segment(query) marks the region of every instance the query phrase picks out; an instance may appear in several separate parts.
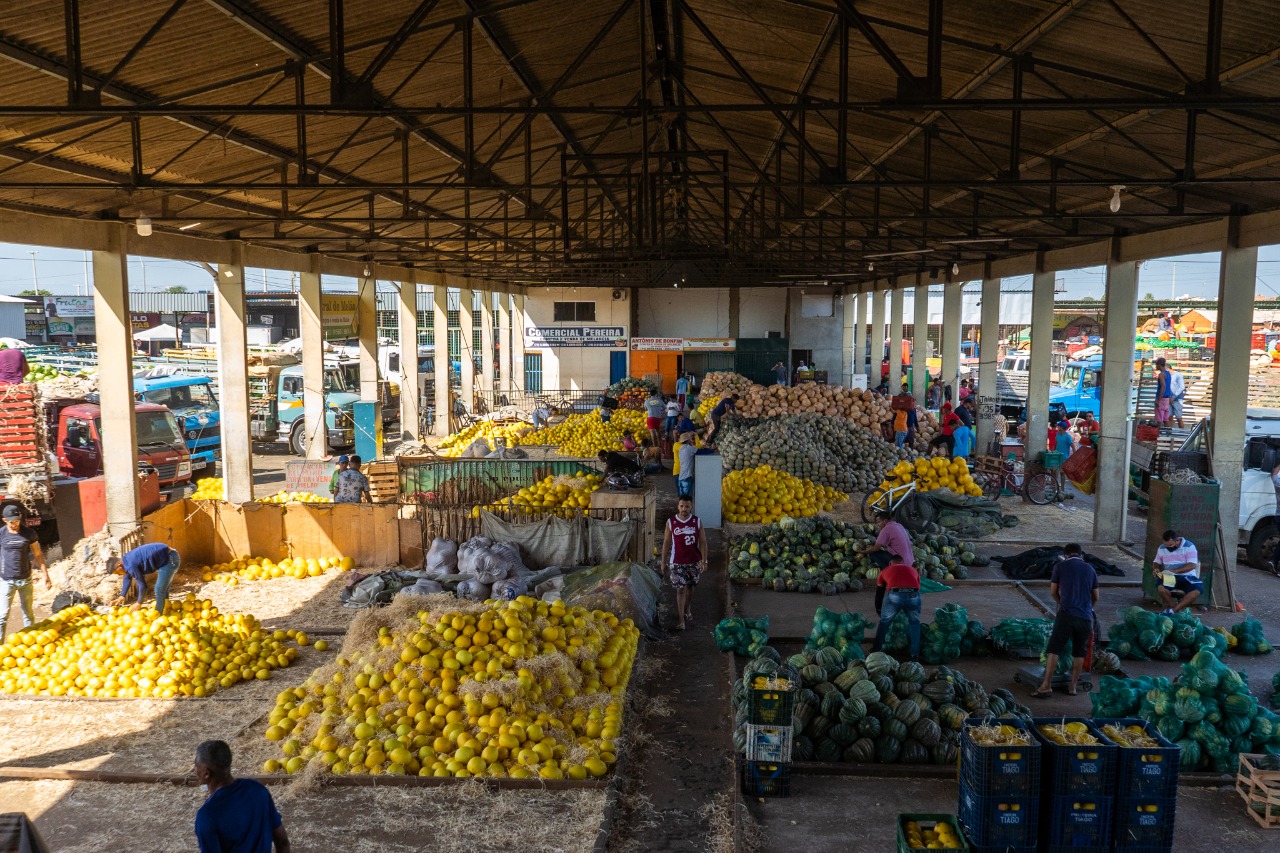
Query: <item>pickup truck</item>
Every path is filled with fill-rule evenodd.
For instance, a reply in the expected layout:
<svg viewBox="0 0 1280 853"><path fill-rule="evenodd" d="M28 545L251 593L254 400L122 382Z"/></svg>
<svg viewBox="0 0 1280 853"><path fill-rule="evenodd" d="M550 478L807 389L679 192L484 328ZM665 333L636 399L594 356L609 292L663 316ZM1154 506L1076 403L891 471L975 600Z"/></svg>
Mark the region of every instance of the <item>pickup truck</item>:
<svg viewBox="0 0 1280 853"><path fill-rule="evenodd" d="M44 403L48 435L52 437L53 447L61 472L76 477L93 477L103 473L102 461L107 448L102 433L101 410L93 394L85 401L61 400ZM169 500L185 497L190 490L191 470L190 454L173 414L165 407L151 403L140 402L135 404L135 419L139 464L153 467L158 474L161 494L164 499Z"/></svg>
<svg viewBox="0 0 1280 853"><path fill-rule="evenodd" d="M221 456L220 409L213 387L213 378L183 373L171 373L166 375L135 375L134 388L141 401L166 407L173 413L184 435L191 458L191 466L194 472L204 468L211 477Z"/></svg>

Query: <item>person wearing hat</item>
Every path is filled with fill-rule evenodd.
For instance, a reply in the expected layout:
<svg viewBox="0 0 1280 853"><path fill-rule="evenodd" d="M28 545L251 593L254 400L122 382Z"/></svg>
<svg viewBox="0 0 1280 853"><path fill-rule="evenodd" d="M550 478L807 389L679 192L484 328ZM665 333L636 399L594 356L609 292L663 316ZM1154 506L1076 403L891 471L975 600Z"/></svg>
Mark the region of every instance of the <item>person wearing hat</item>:
<svg viewBox="0 0 1280 853"><path fill-rule="evenodd" d="M135 610L140 609L146 592L146 575L156 574L154 589L156 612L163 615L171 582L180 565L180 556L177 551L162 543L148 543L128 551L121 557L107 557L107 570L124 576L120 596L111 602L114 607L125 604L136 587L136 600L131 607Z"/></svg>
<svg viewBox="0 0 1280 853"><path fill-rule="evenodd" d="M52 586L44 556L34 534L23 526L23 513L17 505L9 504L0 513L3 523L0 527L0 643L4 640L8 616L14 596L18 597L25 628L35 623L33 608L32 565L38 565L43 573L46 587Z"/></svg>
<svg viewBox="0 0 1280 853"><path fill-rule="evenodd" d="M338 478L340 473L348 469L349 465L349 455L343 454L337 457L335 468L330 480L329 489L332 496L336 493Z"/></svg>

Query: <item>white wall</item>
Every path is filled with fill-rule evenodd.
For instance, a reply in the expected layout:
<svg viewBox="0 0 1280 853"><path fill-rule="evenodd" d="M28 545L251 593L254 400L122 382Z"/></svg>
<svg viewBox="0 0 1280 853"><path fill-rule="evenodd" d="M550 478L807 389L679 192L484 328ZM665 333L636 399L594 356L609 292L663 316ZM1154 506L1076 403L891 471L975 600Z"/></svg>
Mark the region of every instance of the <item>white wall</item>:
<svg viewBox="0 0 1280 853"><path fill-rule="evenodd" d="M24 304L20 302L0 302L0 337L9 337L21 340L26 338L26 326Z"/></svg>
<svg viewBox="0 0 1280 853"><path fill-rule="evenodd" d="M740 316L738 338L760 338L767 337L767 332L772 331L785 336L786 327L785 315L787 304L787 291L781 288L739 288Z"/></svg>
<svg viewBox="0 0 1280 853"><path fill-rule="evenodd" d="M630 290L620 290L624 298L614 300L612 288L530 287L526 299L526 325L535 325L542 328L582 326L623 327L623 338L630 337ZM530 348L526 344L526 353L541 353L543 366L543 388L563 390L582 389L603 389L609 384L611 352L618 351L607 347L556 347L545 349ZM596 318L594 322L554 322L554 303L559 301L596 302ZM521 364L515 370L524 370Z"/></svg>
<svg viewBox="0 0 1280 853"><path fill-rule="evenodd" d="M834 288L815 291L812 287L808 292L813 296L822 295L831 298L831 317L802 316L802 294L797 290L790 291L791 316L789 349L812 349L812 365L828 372L829 377L839 376L843 366L843 330L844 314L843 303Z"/></svg>
<svg viewBox="0 0 1280 853"><path fill-rule="evenodd" d="M639 303L637 328L632 335L639 337L702 338L729 338L729 309L730 293L728 288L700 288L680 289L663 287L637 289Z"/></svg>

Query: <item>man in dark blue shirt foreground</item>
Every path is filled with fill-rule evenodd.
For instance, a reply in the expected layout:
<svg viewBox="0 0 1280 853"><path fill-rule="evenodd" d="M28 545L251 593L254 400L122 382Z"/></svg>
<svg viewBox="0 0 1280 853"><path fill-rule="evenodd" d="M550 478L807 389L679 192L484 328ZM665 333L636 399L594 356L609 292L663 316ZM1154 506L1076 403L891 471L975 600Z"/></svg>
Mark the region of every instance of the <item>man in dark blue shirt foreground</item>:
<svg viewBox="0 0 1280 853"><path fill-rule="evenodd" d="M1058 606L1054 627L1046 648L1045 673L1042 682L1032 694L1036 699L1051 696L1052 678L1060 656L1070 640L1073 663L1068 693L1074 697L1086 657L1090 653L1089 644L1093 631L1095 606L1099 599L1099 585L1095 568L1083 559L1081 546L1075 543L1064 545L1062 558L1052 569L1050 591Z"/></svg>
<svg viewBox="0 0 1280 853"><path fill-rule="evenodd" d="M148 543L125 553L122 557L110 557L107 562L107 570L124 575L120 597L111 603L119 605L126 603L135 585L137 590L137 597L132 609L140 609L146 590L146 575L155 573L156 577L154 588L156 602L155 610L163 615L171 582L180 565L180 554L163 543Z"/></svg>
<svg viewBox="0 0 1280 853"><path fill-rule="evenodd" d="M290 853L291 848L287 833L269 792L261 783L250 779L235 779L231 773L231 750L224 741L212 740L201 743L196 750L194 769L198 780L208 788L209 796L196 814L195 831L200 853L271 853L273 845L277 853Z"/></svg>

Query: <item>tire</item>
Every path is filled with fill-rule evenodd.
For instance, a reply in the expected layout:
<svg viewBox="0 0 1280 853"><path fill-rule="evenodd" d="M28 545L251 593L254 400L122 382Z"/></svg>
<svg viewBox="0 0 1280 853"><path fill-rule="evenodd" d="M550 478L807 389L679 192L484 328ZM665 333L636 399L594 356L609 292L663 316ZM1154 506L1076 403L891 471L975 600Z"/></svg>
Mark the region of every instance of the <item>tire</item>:
<svg viewBox="0 0 1280 853"><path fill-rule="evenodd" d="M998 500L1001 496L1003 485L1004 476L997 474L984 474L981 484L981 487L984 497L993 500Z"/></svg>
<svg viewBox="0 0 1280 853"><path fill-rule="evenodd" d="M868 495L861 504L861 514L862 518L865 523L870 523L874 521L875 515L878 510L873 504L872 498Z"/></svg>
<svg viewBox="0 0 1280 853"><path fill-rule="evenodd" d="M1269 519L1260 522L1254 527L1246 547L1246 555L1248 563L1255 568L1266 570L1266 564L1270 561L1280 535L1280 530L1277 526L1275 519Z"/></svg>
<svg viewBox="0 0 1280 853"><path fill-rule="evenodd" d="M305 425L302 418L299 418L292 427L289 436L289 445L294 454L298 456L305 457L307 452L305 430Z"/></svg>
<svg viewBox="0 0 1280 853"><path fill-rule="evenodd" d="M913 492L894 510L894 518L911 532L924 532L936 517L935 506L931 501Z"/></svg>
<svg viewBox="0 0 1280 853"><path fill-rule="evenodd" d="M1050 474L1043 472L1029 475L1024 483L1024 493L1027 499L1034 504L1041 505L1046 505L1052 502L1056 490Z"/></svg>

